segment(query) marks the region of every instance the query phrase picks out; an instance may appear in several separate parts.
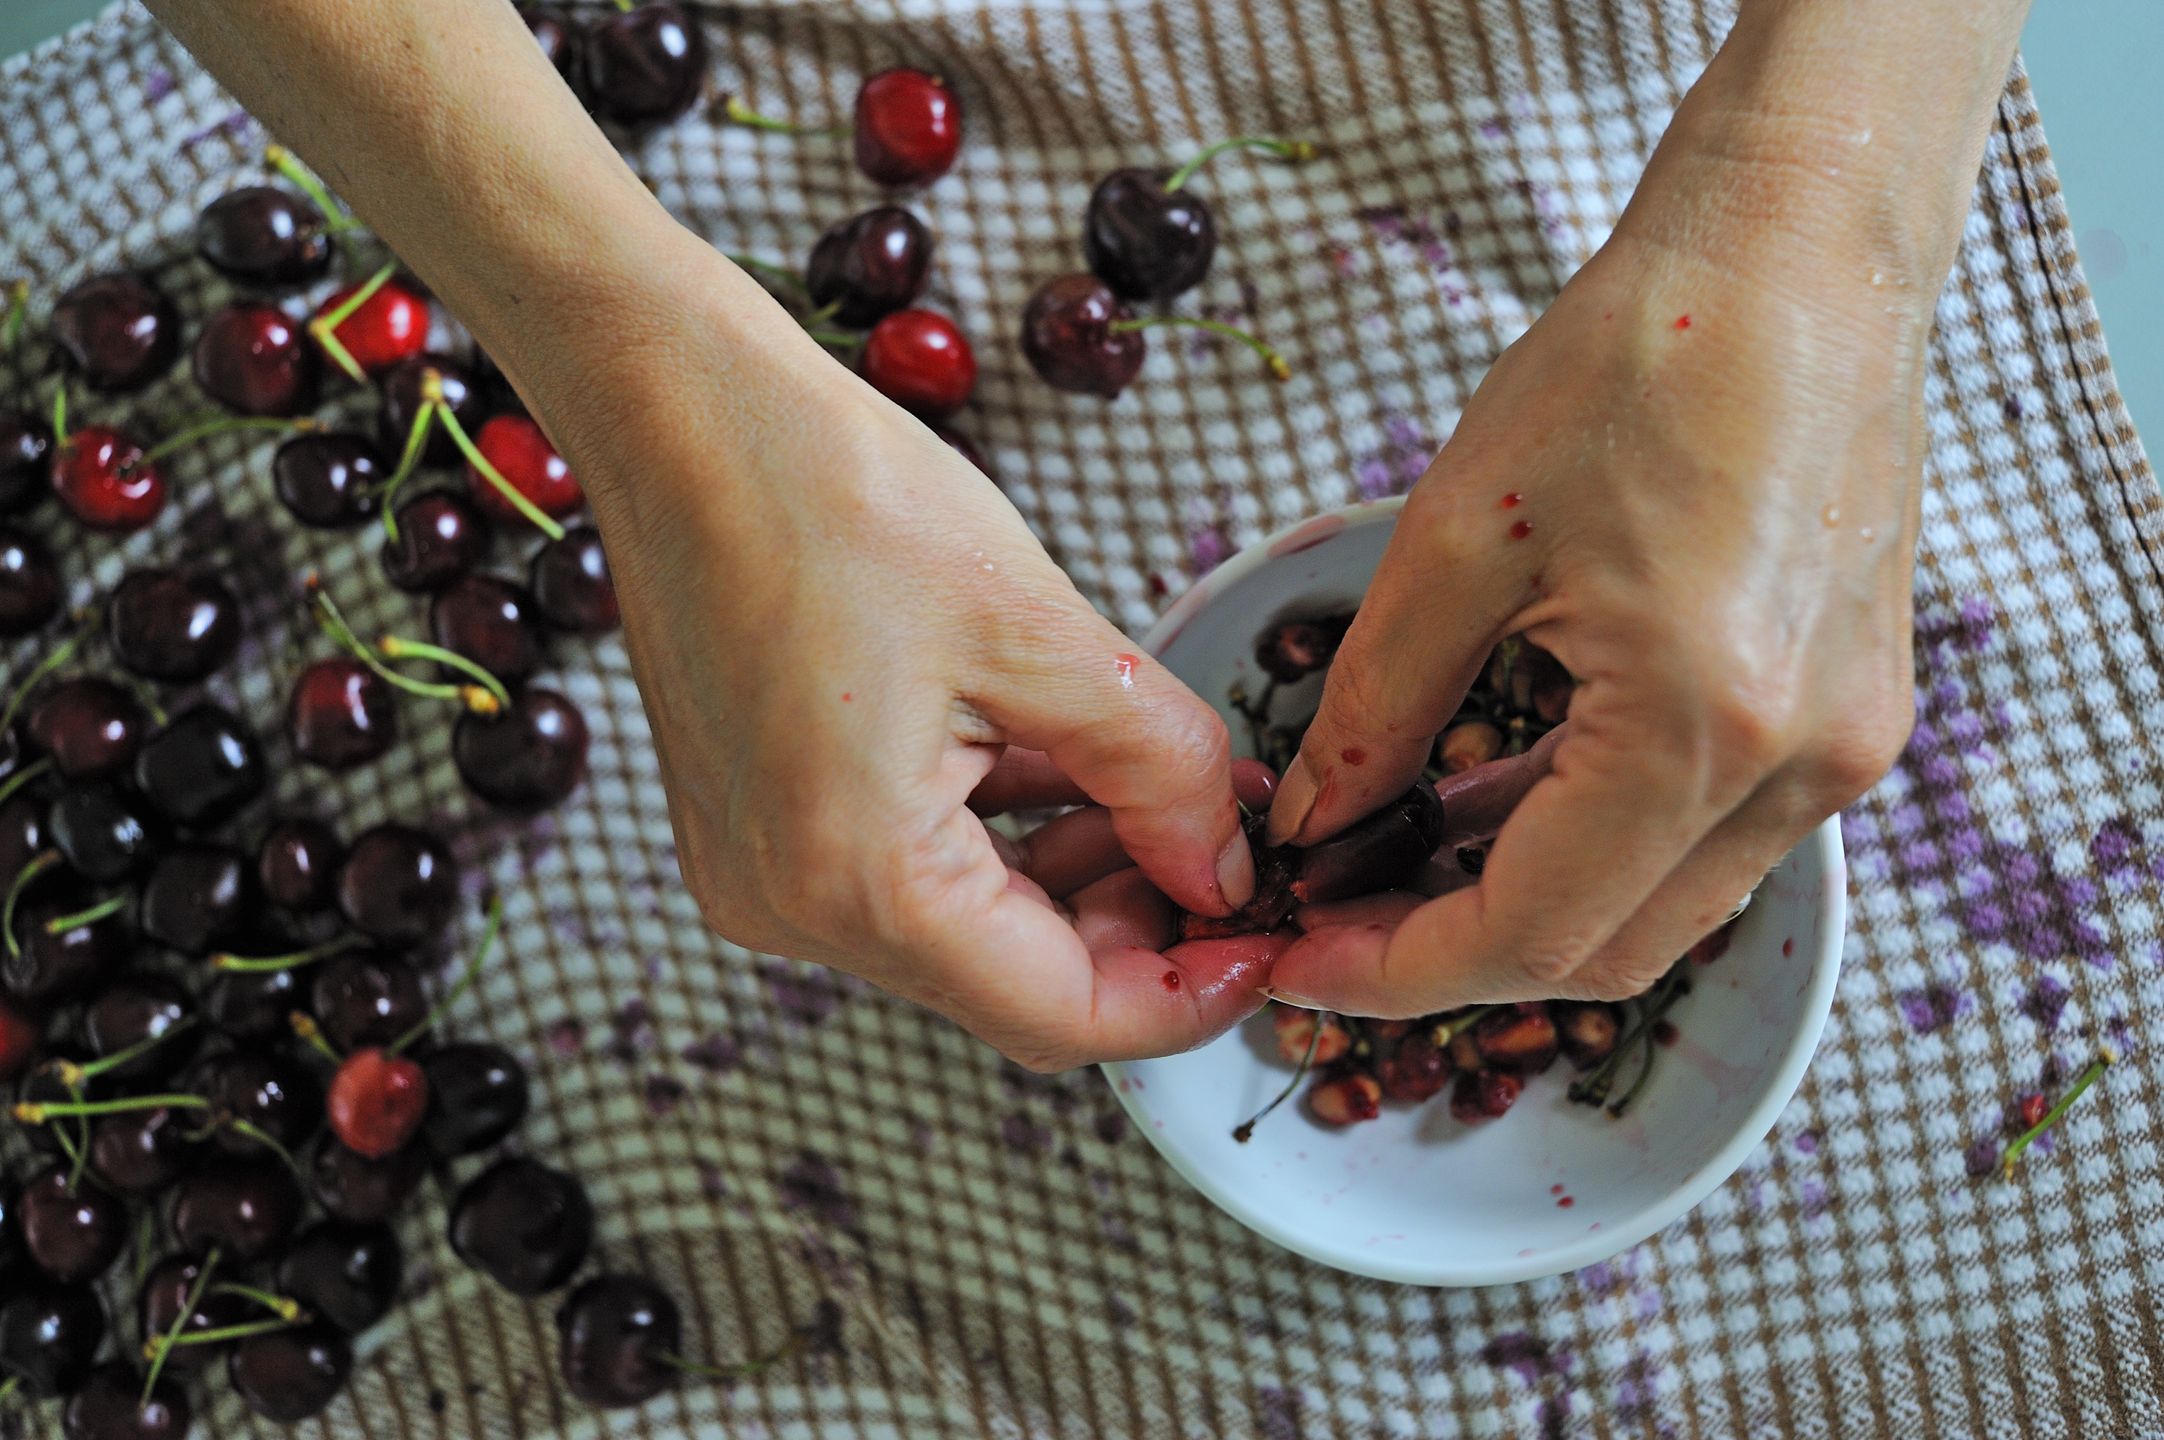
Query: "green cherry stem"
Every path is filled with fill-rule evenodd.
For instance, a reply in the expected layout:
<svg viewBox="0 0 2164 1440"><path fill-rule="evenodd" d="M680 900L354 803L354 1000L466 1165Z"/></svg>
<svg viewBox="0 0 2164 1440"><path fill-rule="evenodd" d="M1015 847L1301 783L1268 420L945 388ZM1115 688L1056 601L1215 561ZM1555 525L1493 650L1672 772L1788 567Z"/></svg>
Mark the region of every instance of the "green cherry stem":
<svg viewBox="0 0 2164 1440"><path fill-rule="evenodd" d="M69 1194L73 1195L80 1184L87 1169L91 1146L90 1123L88 1117L76 1117L76 1146L64 1148L71 1162L68 1184ZM79 1084L71 1082L66 1086L71 1102L81 1102L84 1096ZM55 1130L56 1136L64 1132Z"/></svg>
<svg viewBox="0 0 2164 1440"><path fill-rule="evenodd" d="M298 968L322 959L365 945L365 939L358 935L348 934L302 950L271 956L243 956L221 951L209 957L212 968L222 971L263 973Z"/></svg>
<svg viewBox="0 0 2164 1440"><path fill-rule="evenodd" d="M2100 1049L2097 1056L2084 1071L2075 1084L2039 1121L2011 1144L2006 1153L2003 1170L2004 1176L2009 1179L2013 1177L2018 1161L2032 1143L2053 1126L2067 1111L2102 1075L2118 1058L2115 1050L2108 1045Z"/></svg>
<svg viewBox="0 0 2164 1440"><path fill-rule="evenodd" d="M207 1254L171 1325L163 1335L146 1339L143 1349L143 1357L150 1362L139 1404L148 1404L170 1349L179 1342L185 1327L198 1309L221 1259L221 1250L214 1245Z"/></svg>
<svg viewBox="0 0 2164 1440"><path fill-rule="evenodd" d="M38 683L67 663L73 657L97 627L94 615L72 634L63 640L31 667L11 693L4 708L0 708L0 733L12 726L19 712Z"/></svg>
<svg viewBox="0 0 2164 1440"><path fill-rule="evenodd" d="M14 920L21 896L36 877L60 862L62 856L55 850L46 850L35 855L26 862L13 878L6 893L4 902L0 902L0 932L4 932L6 950L11 957L21 955L21 947L16 935Z"/></svg>
<svg viewBox="0 0 2164 1440"><path fill-rule="evenodd" d="M336 329L368 302L394 275L397 266L394 262L385 264L334 309L309 321L308 329L333 362L357 383L367 384L367 374L335 335Z"/></svg>
<svg viewBox="0 0 2164 1440"><path fill-rule="evenodd" d="M1438 1048L1447 1047L1456 1037L1476 1024L1487 1015L1505 1007L1498 1004L1477 1005L1461 1014L1434 1027L1433 1039Z"/></svg>
<svg viewBox="0 0 2164 1440"><path fill-rule="evenodd" d="M1115 333L1120 333L1167 327L1197 329L1238 341L1261 357L1272 377L1281 382L1291 379L1291 368L1279 352L1251 333L1226 323L1199 317L1171 315L1156 315L1111 322L1108 328Z"/></svg>
<svg viewBox="0 0 2164 1440"><path fill-rule="evenodd" d="M357 228L357 223L330 193L317 176L284 146L274 143L265 148L264 160L281 176L301 190L325 216L327 234L337 236Z"/></svg>
<svg viewBox="0 0 2164 1440"><path fill-rule="evenodd" d="M201 1110L210 1108L208 1101L198 1096L174 1093L130 1096L101 1101L19 1102L13 1108L13 1116L22 1124L42 1124L51 1119L74 1117L90 1118L155 1109Z"/></svg>
<svg viewBox="0 0 2164 1440"><path fill-rule="evenodd" d="M407 659L436 662L469 676L493 698L498 708L508 708L511 702L508 690L496 676L471 658L433 643L411 640L396 636L384 636L377 642L377 649L384 658L394 662Z"/></svg>
<svg viewBox="0 0 2164 1440"><path fill-rule="evenodd" d="M806 1344L806 1335L800 1330L767 1355L731 1366L719 1366L690 1360L679 1355L664 1352L655 1355L661 1362L685 1374L724 1381L749 1379L800 1352Z"/></svg>
<svg viewBox="0 0 2164 1440"><path fill-rule="evenodd" d="M0 782L0 806L4 804L18 792L52 769L52 762L48 759L41 759L20 769Z"/></svg>
<svg viewBox="0 0 2164 1440"><path fill-rule="evenodd" d="M5 324L0 326L0 352L10 357L18 352L26 327L30 288L27 280L18 278L8 282L6 292L7 306Z"/></svg>
<svg viewBox="0 0 2164 1440"><path fill-rule="evenodd" d="M360 640L334 602L312 575L307 583L319 623L336 643L350 652L372 671L394 687L425 698L456 700L473 710L486 714L497 713L500 707L495 694L480 685L421 681L393 669L380 658L376 650Z"/></svg>
<svg viewBox="0 0 2164 1440"><path fill-rule="evenodd" d="M737 97L733 95L724 102L724 116L730 122L769 132L809 138L844 138L852 134L852 125L812 126L766 116L749 108Z"/></svg>
<svg viewBox="0 0 2164 1440"><path fill-rule="evenodd" d="M780 283L798 294L805 294L808 288L805 279L797 272L785 265L738 252L724 252L724 258L751 274Z"/></svg>
<svg viewBox="0 0 2164 1440"><path fill-rule="evenodd" d="M432 1010L386 1047L386 1053L395 1056L422 1037L474 983L497 939L502 926L503 908L500 897L492 896L488 905L486 929L473 954L454 983Z"/></svg>
<svg viewBox="0 0 2164 1440"><path fill-rule="evenodd" d="M613 0L618 10L623 13L630 13L634 7L634 0Z"/></svg>
<svg viewBox="0 0 2164 1440"><path fill-rule="evenodd" d="M204 419L186 427L154 445L137 459L123 468L123 473L157 461L181 449L223 434L250 432L304 433L322 428L321 422L309 417L221 416Z"/></svg>
<svg viewBox="0 0 2164 1440"><path fill-rule="evenodd" d="M70 434L68 427L67 378L64 372L56 379L50 425L56 446L65 448Z"/></svg>
<svg viewBox="0 0 2164 1440"><path fill-rule="evenodd" d="M288 1022L292 1031L297 1038L335 1066L343 1064L344 1058L323 1036L315 1020L304 1012L297 1010L289 1013Z"/></svg>
<svg viewBox="0 0 2164 1440"><path fill-rule="evenodd" d="M46 934L56 936L76 928L93 924L121 911L128 903L127 895L115 895L85 910L69 915L55 917L47 921L44 928Z"/></svg>
<svg viewBox="0 0 2164 1440"><path fill-rule="evenodd" d="M437 415L445 407L438 401L426 399L419 409L411 426L397 468L379 487L378 496L382 522L387 539L394 543L400 538L393 511L396 494L418 468L428 435ZM440 392L440 377L431 372L424 379L424 388L433 377L435 389Z"/></svg>
<svg viewBox="0 0 2164 1440"><path fill-rule="evenodd" d="M62 1082L73 1088L123 1066L154 1049L172 1037L186 1032L201 1019L198 1013L190 1012L160 1032L140 1040L120 1050L85 1063L59 1061L56 1073Z"/></svg>
<svg viewBox="0 0 2164 1440"><path fill-rule="evenodd" d="M213 1293L233 1296L251 1301L269 1310L279 1319L289 1322L297 1320L302 1312L298 1301L290 1297L282 1296L251 1286L235 1282L222 1282L214 1287Z"/></svg>
<svg viewBox="0 0 2164 1440"><path fill-rule="evenodd" d="M1257 1125L1290 1097L1310 1070L1325 1028L1331 1017L1328 1012L1311 1012L1313 1017L1310 1040L1306 1050L1285 1087L1265 1107L1232 1131L1232 1138L1238 1143L1245 1144L1250 1139Z"/></svg>
<svg viewBox="0 0 2164 1440"><path fill-rule="evenodd" d="M229 1341L246 1339L283 1330L301 1323L304 1314L297 1311L293 1319L279 1318L248 1322L191 1332L154 1342L165 1348L194 1345L221 1344Z"/></svg>
<svg viewBox="0 0 2164 1440"><path fill-rule="evenodd" d="M220 1120L215 1128L224 1128L253 1140L273 1153L305 1189L309 1182L308 1177L290 1151L276 1138L251 1122L228 1116Z"/></svg>
<svg viewBox="0 0 2164 1440"><path fill-rule="evenodd" d="M437 403L438 418L469 464L520 514L552 541L561 541L566 533L562 527L515 488L482 453L448 406L443 404L440 383L432 386L424 376L423 395Z"/></svg>
<svg viewBox="0 0 2164 1440"><path fill-rule="evenodd" d="M807 327L806 333L817 342L828 347L840 349L854 349L862 347L866 342L866 337L858 335Z"/></svg>
<svg viewBox="0 0 2164 1440"><path fill-rule="evenodd" d="M20 1375L8 1377L4 1382L0 1382L0 1403L4 1403L13 1399L20 1389L22 1382Z"/></svg>
<svg viewBox="0 0 2164 1440"><path fill-rule="evenodd" d="M1177 191L1201 169L1220 154L1236 149L1252 149L1265 151L1282 160L1292 163L1302 163L1315 157L1316 149L1311 143L1303 140L1288 141L1266 136L1242 136L1223 140L1209 146L1169 177L1164 186L1166 193Z"/></svg>

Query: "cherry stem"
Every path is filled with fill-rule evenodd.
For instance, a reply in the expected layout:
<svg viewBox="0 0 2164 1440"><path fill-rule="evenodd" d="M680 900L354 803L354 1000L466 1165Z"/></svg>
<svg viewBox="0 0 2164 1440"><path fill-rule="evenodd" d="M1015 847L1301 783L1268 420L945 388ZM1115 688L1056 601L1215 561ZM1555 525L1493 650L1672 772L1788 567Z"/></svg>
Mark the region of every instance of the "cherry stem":
<svg viewBox="0 0 2164 1440"><path fill-rule="evenodd" d="M1165 183L1164 188L1167 193L1179 190L1189 179L1218 155L1234 149L1254 149L1266 151L1278 158L1291 163L1301 163L1313 158L1317 152L1310 142L1302 140L1288 141L1266 136L1242 136L1219 141L1206 148L1192 160L1175 172Z"/></svg>
<svg viewBox="0 0 2164 1440"><path fill-rule="evenodd" d="M1329 1012L1310 1012L1312 1019L1312 1030L1307 1048L1286 1085L1263 1109L1233 1131L1232 1136L1237 1143L1247 1143L1258 1124L1292 1095L1311 1068L1323 1032L1330 1018Z"/></svg>
<svg viewBox="0 0 2164 1440"><path fill-rule="evenodd" d="M392 668L379 658L375 650L359 639L335 603L312 575L308 585L319 622L334 641L351 653L373 672L394 687L425 698L457 700L482 713L494 713L495 697L479 686L417 680Z"/></svg>
<svg viewBox="0 0 2164 1440"><path fill-rule="evenodd" d="M266 431L304 433L322 428L320 422L308 417L222 416L204 420L183 429L152 446L139 457L121 468L123 473L151 464L181 449L222 434Z"/></svg>
<svg viewBox="0 0 2164 1440"><path fill-rule="evenodd" d="M344 1058L323 1036L315 1020L304 1012L296 1010L289 1014L289 1026L296 1037L336 1066L344 1064Z"/></svg>
<svg viewBox="0 0 2164 1440"><path fill-rule="evenodd" d="M198 1309L221 1257L221 1250L214 1246L206 1256L173 1322L164 1335L146 1340L143 1352L150 1364L138 1407L148 1404L170 1348L178 1343L187 1324Z"/></svg>
<svg viewBox="0 0 2164 1440"><path fill-rule="evenodd" d="M425 1034L475 982L501 930L503 911L501 898L493 895L488 902L486 929L473 954L451 987L432 1010L386 1047L386 1054L396 1056Z"/></svg>
<svg viewBox="0 0 2164 1440"><path fill-rule="evenodd" d="M377 648L385 659L395 661L410 659L437 662L471 677L492 698L493 708L468 705L484 713L494 713L511 705L511 698L507 689L496 676L471 658L450 649L427 642L411 640L396 636L385 636L378 641Z"/></svg>
<svg viewBox="0 0 2164 1440"><path fill-rule="evenodd" d="M235 1282L222 1282L215 1287L215 1293L233 1296L251 1301L269 1310L280 1319L289 1322L297 1321L301 1313L301 1306L297 1300L265 1291L255 1287Z"/></svg>
<svg viewBox="0 0 2164 1440"><path fill-rule="evenodd" d="M67 424L68 411L67 398L67 379L64 373L56 380L51 420L55 446L66 447L69 435Z"/></svg>
<svg viewBox="0 0 2164 1440"><path fill-rule="evenodd" d="M115 895L87 909L71 915L55 917L47 921L44 928L46 934L56 936L78 927L95 923L123 910L129 901L127 895Z"/></svg>
<svg viewBox="0 0 2164 1440"><path fill-rule="evenodd" d="M867 341L864 336L818 329L807 328L806 333L817 342L828 347L843 349L853 349L862 347Z"/></svg>
<svg viewBox="0 0 2164 1440"><path fill-rule="evenodd" d="M7 303L6 320L0 328L0 351L11 357L18 351L25 331L30 290L28 281L18 278L8 283L6 293Z"/></svg>
<svg viewBox="0 0 2164 1440"><path fill-rule="evenodd" d="M843 138L851 135L853 127L848 125L812 126L769 117L752 110L733 94L724 103L724 113L726 120L752 128L799 137L818 138Z"/></svg>
<svg viewBox="0 0 2164 1440"><path fill-rule="evenodd" d="M797 293L805 293L808 287L804 277L785 265L736 252L724 252L724 257L732 263L752 274L782 283Z"/></svg>
<svg viewBox="0 0 2164 1440"><path fill-rule="evenodd" d="M2034 1141L2053 1126L2066 1112L2102 1075L2118 1058L2116 1051L2109 1045L2101 1049L2070 1090L2033 1126L2011 1144L2006 1153L2003 1170L2005 1177L2011 1179L2020 1158Z"/></svg>
<svg viewBox="0 0 2164 1440"><path fill-rule="evenodd" d="M23 865L11 881L4 902L0 902L0 932L4 932L7 952L13 958L21 955L21 947L15 932L14 918L21 896L36 877L60 862L61 857L56 850L46 850L35 855Z"/></svg>
<svg viewBox="0 0 2164 1440"><path fill-rule="evenodd" d="M4 1382L0 1382L0 1402L6 1402L14 1397L22 1384L21 1376L9 1376ZM147 1395L143 1403L147 1404Z"/></svg>
<svg viewBox="0 0 2164 1440"><path fill-rule="evenodd" d="M13 1116L22 1124L44 1124L48 1119L78 1116L87 1118L157 1109L209 1109L210 1102L199 1096L180 1094L152 1094L97 1101L37 1102L19 1102L13 1108Z"/></svg>
<svg viewBox="0 0 2164 1440"><path fill-rule="evenodd" d="M1194 328L1235 340L1247 346L1263 359L1271 376L1281 382L1291 379L1291 367L1278 352L1255 335L1226 323L1199 317L1168 315L1158 315L1112 322L1108 328L1114 332L1127 332L1163 327Z"/></svg>
<svg viewBox="0 0 2164 1440"><path fill-rule="evenodd" d="M329 192L318 177L284 146L273 142L264 152L265 162L306 195L325 216L326 233L335 236L357 228L357 224Z"/></svg>
<svg viewBox="0 0 2164 1440"><path fill-rule="evenodd" d="M38 683L70 660L95 628L95 616L74 633L58 644L35 664L11 693L5 707L0 709L0 733L6 732L13 724L19 711Z"/></svg>
<svg viewBox="0 0 2164 1440"><path fill-rule="evenodd" d="M378 491L383 525L388 540L394 543L400 538L393 510L396 493L417 469L429 431L438 412L444 408L439 402L431 400L423 402L410 428L398 466ZM440 391L440 376L436 386Z"/></svg>
<svg viewBox="0 0 2164 1440"><path fill-rule="evenodd" d="M504 500L552 541L561 541L566 533L562 527L513 486L482 453L453 413L442 401L440 383L432 386L424 376L423 393L437 403L438 417L471 467L497 490Z"/></svg>
<svg viewBox="0 0 2164 1440"><path fill-rule="evenodd" d="M227 1117L218 1122L220 1126L253 1140L273 1153L305 1188L308 1183L308 1178L291 1152L273 1136L251 1122L237 1118Z"/></svg>
<svg viewBox="0 0 2164 1440"><path fill-rule="evenodd" d="M298 1312L292 1319L277 1318L189 1332L178 1336L169 1336L153 1343L163 1348L191 1345L219 1344L235 1340L246 1339L287 1329L301 1323L302 1317Z"/></svg>
<svg viewBox="0 0 2164 1440"><path fill-rule="evenodd" d="M368 302L394 275L397 265L393 262L383 266L335 308L309 321L308 328L333 362L357 383L367 383L366 373L335 334L336 329Z"/></svg>
<svg viewBox="0 0 2164 1440"><path fill-rule="evenodd" d="M42 759L24 767L0 782L0 805L3 805L19 791L52 769L52 762L48 759Z"/></svg>
<svg viewBox="0 0 2164 1440"><path fill-rule="evenodd" d="M294 969L366 944L362 936L350 934L302 950L274 956L248 957L222 952L212 955L209 960L212 968L223 971L260 973Z"/></svg>
<svg viewBox="0 0 2164 1440"><path fill-rule="evenodd" d="M71 1162L67 1191L72 1196L82 1181L87 1168L91 1147L90 1120L86 1117L77 1117L75 1146L62 1146ZM66 1086L71 1101L80 1102L85 1097L78 1083L69 1082ZM65 1132L56 1130L53 1135L60 1137Z"/></svg>
<svg viewBox="0 0 2164 1440"><path fill-rule="evenodd" d="M200 1014L191 1012L156 1034L144 1038L120 1050L86 1063L60 1061L57 1074L72 1089L87 1081L121 1067L155 1048L174 1036L184 1033L200 1020Z"/></svg>
<svg viewBox="0 0 2164 1440"><path fill-rule="evenodd" d="M630 13L634 7L634 0L613 0L618 10L623 13Z"/></svg>
<svg viewBox="0 0 2164 1440"><path fill-rule="evenodd" d="M726 1381L732 1381L751 1378L801 1351L807 1341L803 1331L798 1331L767 1355L731 1366L720 1366L694 1361L673 1353L659 1352L654 1357L663 1363L685 1374Z"/></svg>
<svg viewBox="0 0 2164 1440"><path fill-rule="evenodd" d="M1459 1035L1476 1024L1487 1015L1503 1008L1501 1004L1488 1004L1473 1007L1462 1014L1435 1026L1433 1032L1433 1039L1438 1048L1446 1047Z"/></svg>

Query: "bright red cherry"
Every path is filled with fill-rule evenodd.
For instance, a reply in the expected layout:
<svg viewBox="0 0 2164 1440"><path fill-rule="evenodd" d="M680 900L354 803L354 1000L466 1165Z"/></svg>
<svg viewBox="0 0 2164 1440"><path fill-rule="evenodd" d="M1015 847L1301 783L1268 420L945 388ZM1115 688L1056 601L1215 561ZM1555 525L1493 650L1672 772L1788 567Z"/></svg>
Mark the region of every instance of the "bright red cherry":
<svg viewBox="0 0 2164 1440"><path fill-rule="evenodd" d="M482 454L523 497L554 519L576 512L584 502L583 492L568 465L533 420L523 415L508 414L494 417L483 425L475 441ZM520 519L518 513L493 484L469 465L466 480L483 508L500 519Z"/></svg>
<svg viewBox="0 0 2164 1440"><path fill-rule="evenodd" d="M400 1151L418 1131L427 1110L428 1088L425 1072L416 1061L372 1046L349 1055L334 1074L327 1094L327 1111L331 1132L349 1149L369 1159L381 1159Z"/></svg>
<svg viewBox="0 0 2164 1440"><path fill-rule="evenodd" d="M100 426L86 426L74 431L55 454L51 484L59 501L78 522L92 529L115 532L133 532L150 524L162 510L166 499L166 483L155 463L142 463L144 448L120 431Z"/></svg>
<svg viewBox="0 0 2164 1440"><path fill-rule="evenodd" d="M429 305L420 295L392 280L386 282L330 332L363 370L373 377L421 353L426 349L429 325ZM316 314L319 319L339 309L360 286L341 288L319 306Z"/></svg>
<svg viewBox="0 0 2164 1440"><path fill-rule="evenodd" d="M920 309L905 309L886 316L875 325L867 337L861 360L862 374L872 386L904 408L929 421L945 420L967 402L975 385L977 367L971 346L955 324L943 315Z"/></svg>
<svg viewBox="0 0 2164 1440"><path fill-rule="evenodd" d="M905 66L876 73L864 81L856 98L854 132L855 158L860 171L876 182L887 186L916 186L936 179L950 170L960 146L962 113L960 101L941 79Z"/></svg>

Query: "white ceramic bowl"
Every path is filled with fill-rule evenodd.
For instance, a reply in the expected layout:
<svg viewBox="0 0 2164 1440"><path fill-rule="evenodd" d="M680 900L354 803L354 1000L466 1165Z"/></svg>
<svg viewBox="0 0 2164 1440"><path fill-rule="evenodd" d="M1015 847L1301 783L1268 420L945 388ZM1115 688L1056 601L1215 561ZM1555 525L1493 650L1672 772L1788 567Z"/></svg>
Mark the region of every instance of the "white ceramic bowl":
<svg viewBox="0 0 2164 1440"><path fill-rule="evenodd" d="M1567 1065L1534 1079L1505 1118L1468 1128L1449 1116L1446 1096L1419 1106L1387 1104L1380 1120L1333 1132L1290 1101L1261 1124L1246 1145L1231 1139L1231 1130L1281 1089L1289 1076L1263 1016L1187 1055L1103 1067L1110 1082L1144 1134L1184 1177L1235 1218L1272 1241L1337 1269L1412 1284L1468 1286L1519 1281L1572 1270L1615 1255L1683 1215L1737 1169L1792 1095L1816 1046L1835 990L1845 919L1845 872L1837 824L1831 820L1783 860L1761 887L1724 957L1694 973L1695 990L1673 1012L1680 1039L1659 1054L1654 1078L1622 1120L1565 1099ZM1144 642L1172 671L1219 707L1235 681L1256 679L1251 656L1256 635L1275 618L1352 609L1373 576L1398 513L1394 501L1322 515L1233 557L1175 604Z"/></svg>

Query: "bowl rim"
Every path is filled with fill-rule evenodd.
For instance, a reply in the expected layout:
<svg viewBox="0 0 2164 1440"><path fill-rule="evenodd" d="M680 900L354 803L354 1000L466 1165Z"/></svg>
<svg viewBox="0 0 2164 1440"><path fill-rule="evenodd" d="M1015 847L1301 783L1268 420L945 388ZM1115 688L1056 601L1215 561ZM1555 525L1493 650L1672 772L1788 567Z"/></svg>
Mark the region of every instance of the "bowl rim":
<svg viewBox="0 0 2164 1440"><path fill-rule="evenodd" d="M1831 1010L1843 954L1847 913L1846 868L1838 815L1817 826L1795 849L1815 848L1821 868L1818 941L1810 957L1811 975L1801 997L1801 1015L1764 1091L1726 1142L1675 1186L1622 1218L1563 1245L1530 1255L1438 1266L1427 1262L1398 1261L1347 1245L1296 1234L1265 1208L1261 1195L1225 1185L1161 1139L1137 1086L1127 1084L1127 1062L1108 1062L1098 1067L1113 1092L1155 1150L1187 1182L1249 1230L1289 1250L1339 1270L1381 1280L1433 1287L1468 1287L1522 1282L1566 1273L1609 1258L1640 1243L1693 1210L1734 1173L1771 1130L1794 1095L1817 1048ZM1274 558L1272 551L1315 526L1323 539L1353 528L1395 520L1402 496L1329 510L1272 533L1229 558L1171 605L1140 641L1153 656L1159 655L1191 618L1227 588Z"/></svg>

